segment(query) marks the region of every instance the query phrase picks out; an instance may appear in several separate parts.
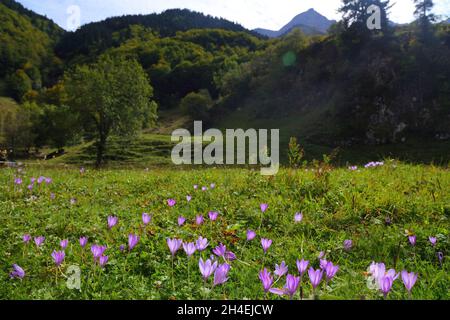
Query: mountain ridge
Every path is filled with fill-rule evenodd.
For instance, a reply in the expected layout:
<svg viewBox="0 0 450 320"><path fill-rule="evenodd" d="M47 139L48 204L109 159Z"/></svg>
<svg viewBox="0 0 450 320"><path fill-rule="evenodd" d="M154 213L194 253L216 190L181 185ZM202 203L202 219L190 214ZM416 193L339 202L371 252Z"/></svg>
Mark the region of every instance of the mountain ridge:
<svg viewBox="0 0 450 320"><path fill-rule="evenodd" d="M195 29L220 29L238 32L245 32L254 36L261 37L261 35L245 28L241 25L231 21L187 9L169 9L159 13L155 13L144 15L126 15L118 17L112 17L104 20L83 25L77 31L67 33L62 39L56 49L57 53L63 57L66 57L74 53L87 52L89 47L93 45L100 45L108 47L113 45L112 35L116 32L129 28L132 25L140 25L159 34L159 36L164 37L175 36L176 33Z"/></svg>
<svg viewBox="0 0 450 320"><path fill-rule="evenodd" d="M283 36L291 31L295 28L301 29L305 34L310 35L315 35L326 34L328 30L332 24L337 22L334 20L330 20L312 8L297 15L288 23L279 30L277 31L260 28L254 29L253 31L265 36L272 38Z"/></svg>
<svg viewBox="0 0 450 320"><path fill-rule="evenodd" d="M3 5L7 8L14 11L20 15L27 18L33 26L42 31L48 34L52 40L56 42L66 31L55 22L46 16L37 13L27 8L20 3L16 1L12 0L2 0L1 3Z"/></svg>

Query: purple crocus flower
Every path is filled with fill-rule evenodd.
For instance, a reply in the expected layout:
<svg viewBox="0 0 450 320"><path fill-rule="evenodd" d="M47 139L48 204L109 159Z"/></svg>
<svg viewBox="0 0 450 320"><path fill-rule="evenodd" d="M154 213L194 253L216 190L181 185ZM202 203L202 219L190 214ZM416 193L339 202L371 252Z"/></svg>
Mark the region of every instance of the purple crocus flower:
<svg viewBox="0 0 450 320"><path fill-rule="evenodd" d="M432 246L435 246L437 242L437 238L435 237L431 237L430 235L429 240Z"/></svg>
<svg viewBox="0 0 450 320"><path fill-rule="evenodd" d="M390 217L386 217L385 219L385 223L387 226L391 225L392 221Z"/></svg>
<svg viewBox="0 0 450 320"><path fill-rule="evenodd" d="M17 185L21 185L23 182L24 181L20 178L15 178L14 183Z"/></svg>
<svg viewBox="0 0 450 320"><path fill-rule="evenodd" d="M22 237L22 239L24 243L29 243L29 242L31 239L31 235L29 234L24 234Z"/></svg>
<svg viewBox="0 0 450 320"><path fill-rule="evenodd" d="M208 190L207 187L203 186L201 189L203 192Z"/></svg>
<svg viewBox="0 0 450 320"><path fill-rule="evenodd" d="M326 274L327 280L330 280L335 276L339 269L339 266L335 265L334 266L332 262L328 262L324 269Z"/></svg>
<svg viewBox="0 0 450 320"><path fill-rule="evenodd" d="M411 293L412 288L415 284L417 280L418 275L413 272L409 273L405 270L404 269L401 273L402 280L405 286L409 293Z"/></svg>
<svg viewBox="0 0 450 320"><path fill-rule="evenodd" d="M294 222L296 223L300 223L303 219L303 213L299 212L300 213L296 213L294 217Z"/></svg>
<svg viewBox="0 0 450 320"><path fill-rule="evenodd" d="M270 271L269 273L265 267L264 270L260 271L259 276L259 278L262 283L264 290L265 293L267 293L271 288L273 284L273 276L272 278Z"/></svg>
<svg viewBox="0 0 450 320"><path fill-rule="evenodd" d="M35 177L31 177L33 178L30 178L30 183L33 184L36 182L36 178Z"/></svg>
<svg viewBox="0 0 450 320"><path fill-rule="evenodd" d="M353 241L348 239L349 240L345 240L343 244L344 250L348 251L351 250L352 246L353 248Z"/></svg>
<svg viewBox="0 0 450 320"><path fill-rule="evenodd" d="M315 269L311 267L308 271L308 275L311 283L313 287L315 290L320 283L322 279L323 275L323 271L321 269L313 270Z"/></svg>
<svg viewBox="0 0 450 320"><path fill-rule="evenodd" d="M379 287L385 298L386 298L392 287L394 279L390 276L388 275L384 275L386 276L382 276L379 280Z"/></svg>
<svg viewBox="0 0 450 320"><path fill-rule="evenodd" d="M205 281L213 274L217 267L217 262L211 262L213 261L209 259L205 261L204 262L202 258L200 258L199 263L199 268L203 278Z"/></svg>
<svg viewBox="0 0 450 320"><path fill-rule="evenodd" d="M373 277L374 279L378 281L378 279L385 275L385 264L383 263L378 263L372 262L372 263L369 267L369 272Z"/></svg>
<svg viewBox="0 0 450 320"><path fill-rule="evenodd" d="M88 239L87 237L80 237L79 239L79 243L82 248L83 248L87 245Z"/></svg>
<svg viewBox="0 0 450 320"><path fill-rule="evenodd" d="M285 295L287 293L285 288L282 289L278 288L271 288L269 291L274 294L281 296Z"/></svg>
<svg viewBox="0 0 450 320"><path fill-rule="evenodd" d="M300 278L289 274L286 278L286 283L285 287L286 293L290 296L291 300L298 288L300 282Z"/></svg>
<svg viewBox="0 0 450 320"><path fill-rule="evenodd" d="M236 260L237 258L235 254L231 251L226 251L224 257L226 260L230 262Z"/></svg>
<svg viewBox="0 0 450 320"><path fill-rule="evenodd" d="M214 273L214 286L221 285L219 284L224 284L228 279L228 273L230 269L230 265L229 265L226 263L219 265L216 269Z"/></svg>
<svg viewBox="0 0 450 320"><path fill-rule="evenodd" d="M66 239L62 240L61 239L60 244L61 248L64 249L67 247L69 241Z"/></svg>
<svg viewBox="0 0 450 320"><path fill-rule="evenodd" d="M174 199L168 199L167 202L168 206L171 207L175 206L176 202L176 200Z"/></svg>
<svg viewBox="0 0 450 320"><path fill-rule="evenodd" d="M413 235L408 237L409 241L412 246L415 246L416 242L416 237L417 236Z"/></svg>
<svg viewBox="0 0 450 320"><path fill-rule="evenodd" d="M198 225L202 225L204 223L204 219L203 215L197 215L196 218L196 224Z"/></svg>
<svg viewBox="0 0 450 320"><path fill-rule="evenodd" d="M143 213L142 216L142 220L144 224L144 225L148 225L151 221L151 216L146 213Z"/></svg>
<svg viewBox="0 0 450 320"><path fill-rule="evenodd" d="M325 253L326 252L322 251L320 252L319 253L318 258L321 259L324 257Z"/></svg>
<svg viewBox="0 0 450 320"><path fill-rule="evenodd" d="M268 250L272 244L272 240L264 238L262 238L261 241L262 247L264 251L264 253L267 253Z"/></svg>
<svg viewBox="0 0 450 320"><path fill-rule="evenodd" d="M195 252L196 251L196 247L194 243L183 243L183 248L188 257L191 257Z"/></svg>
<svg viewBox="0 0 450 320"><path fill-rule="evenodd" d="M77 199L75 198L71 198L70 200L70 204L73 205L75 205L77 203Z"/></svg>
<svg viewBox="0 0 450 320"><path fill-rule="evenodd" d="M363 167L368 168L382 166L384 165L384 162L375 162L373 161L368 163Z"/></svg>
<svg viewBox="0 0 450 320"><path fill-rule="evenodd" d="M218 256L221 257L222 255L222 258L225 254L227 250L226 251L226 246L221 243L220 244L220 245L213 249L213 253Z"/></svg>
<svg viewBox="0 0 450 320"><path fill-rule="evenodd" d="M209 214L209 219L212 221L216 221L218 217L218 212L210 211Z"/></svg>
<svg viewBox="0 0 450 320"><path fill-rule="evenodd" d="M125 249L125 245L123 243L122 245L120 245L119 249L122 253Z"/></svg>
<svg viewBox="0 0 450 320"><path fill-rule="evenodd" d="M108 228L111 229L116 225L118 221L118 217L112 216L108 216L107 220Z"/></svg>
<svg viewBox="0 0 450 320"><path fill-rule="evenodd" d="M377 263L373 262L370 267L369 270L370 273L377 282L379 288L381 287L380 282L382 278L386 276L390 277L393 281L397 279L399 275L394 269L390 269L387 271L384 263Z"/></svg>
<svg viewBox="0 0 450 320"><path fill-rule="evenodd" d="M85 168L83 167L81 167L79 171L81 173L79 174L84 174L85 172Z"/></svg>
<svg viewBox="0 0 450 320"><path fill-rule="evenodd" d="M46 177L42 176L41 176L37 179L37 183L40 184L45 181Z"/></svg>
<svg viewBox="0 0 450 320"><path fill-rule="evenodd" d="M34 240L35 243L38 247L42 245L45 240L45 237L41 236L37 237L35 237Z"/></svg>
<svg viewBox="0 0 450 320"><path fill-rule="evenodd" d="M441 252L437 252L437 256L440 263L442 265L444 257L443 253Z"/></svg>
<svg viewBox="0 0 450 320"><path fill-rule="evenodd" d="M103 267L107 264L109 257L107 256L101 256L99 259L99 264L102 268Z"/></svg>
<svg viewBox="0 0 450 320"><path fill-rule="evenodd" d="M31 184L27 186L27 189L30 191L32 191L34 186L35 185Z"/></svg>
<svg viewBox="0 0 450 320"><path fill-rule="evenodd" d="M192 196L188 195L186 197L187 202L190 202L192 198Z"/></svg>
<svg viewBox="0 0 450 320"><path fill-rule="evenodd" d="M356 166L350 166L348 169L352 171L355 171L359 168Z"/></svg>
<svg viewBox="0 0 450 320"><path fill-rule="evenodd" d="M106 249L106 246L94 245L91 246L91 251L93 255L94 260L98 260L103 254Z"/></svg>
<svg viewBox="0 0 450 320"><path fill-rule="evenodd" d="M398 273L394 270L396 269L389 269L386 273L386 275L390 276L393 280L395 280L399 277L400 273Z"/></svg>
<svg viewBox="0 0 450 320"><path fill-rule="evenodd" d="M198 189L198 185L194 185L193 187L195 191L196 190Z"/></svg>
<svg viewBox="0 0 450 320"><path fill-rule="evenodd" d="M211 189L215 189L215 186L217 186L213 183L211 183L210 186Z"/></svg>
<svg viewBox="0 0 450 320"><path fill-rule="evenodd" d="M55 194L54 193L50 193L50 199L53 200L55 199Z"/></svg>
<svg viewBox="0 0 450 320"><path fill-rule="evenodd" d="M176 253L180 248L182 244L182 240L178 239L169 239L168 237L167 242L167 244L172 255L174 257Z"/></svg>
<svg viewBox="0 0 450 320"><path fill-rule="evenodd" d="M310 262L303 259L301 261L297 260L296 262L298 271L301 277L302 277L306 271L309 263Z"/></svg>
<svg viewBox="0 0 450 320"><path fill-rule="evenodd" d="M320 269L324 270L328 263L329 262L325 259L320 259Z"/></svg>
<svg viewBox="0 0 450 320"><path fill-rule="evenodd" d="M17 264L13 264L13 271L10 272L9 276L12 278L16 278L23 279L25 275L25 271L18 265Z"/></svg>
<svg viewBox="0 0 450 320"><path fill-rule="evenodd" d="M247 241L252 241L256 236L256 232L252 230L248 229L250 230L247 230L247 235L246 233L247 239Z"/></svg>
<svg viewBox="0 0 450 320"><path fill-rule="evenodd" d="M57 266L59 267L62 263L64 260L65 256L65 252L63 251L53 251L53 253L51 255L56 265Z"/></svg>
<svg viewBox="0 0 450 320"><path fill-rule="evenodd" d="M284 276L288 271L288 267L285 262L286 261L282 261L280 265L276 264L274 274L280 277Z"/></svg>
<svg viewBox="0 0 450 320"><path fill-rule="evenodd" d="M370 273L377 282L379 288L380 286L380 280L385 276L389 276L392 280L393 281L397 279L399 275L394 269L390 269L387 271L384 263L378 263L372 262L372 263L369 268Z"/></svg>
<svg viewBox="0 0 450 320"><path fill-rule="evenodd" d="M263 213L268 209L268 204L264 203L262 203L261 205L260 203L260 208Z"/></svg>
<svg viewBox="0 0 450 320"><path fill-rule="evenodd" d="M179 216L178 219L178 225L181 226L185 223L186 219L182 216Z"/></svg>
<svg viewBox="0 0 450 320"><path fill-rule="evenodd" d="M130 252L135 246L136 246L139 241L139 239L140 239L138 235L133 234L129 234L128 239L128 244Z"/></svg>
<svg viewBox="0 0 450 320"><path fill-rule="evenodd" d="M196 242L196 249L199 251L203 251L207 248L208 244L208 240L207 239L200 236Z"/></svg>

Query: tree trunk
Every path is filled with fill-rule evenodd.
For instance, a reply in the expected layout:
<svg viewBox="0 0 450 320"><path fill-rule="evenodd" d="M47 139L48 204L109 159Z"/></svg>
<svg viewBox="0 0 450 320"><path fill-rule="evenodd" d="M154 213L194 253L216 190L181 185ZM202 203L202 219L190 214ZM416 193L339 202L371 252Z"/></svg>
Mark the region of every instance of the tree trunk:
<svg viewBox="0 0 450 320"><path fill-rule="evenodd" d="M97 142L97 154L96 167L98 168L102 165L104 161L103 160L106 147L106 145L107 135L104 133L100 133L100 136L98 141Z"/></svg>

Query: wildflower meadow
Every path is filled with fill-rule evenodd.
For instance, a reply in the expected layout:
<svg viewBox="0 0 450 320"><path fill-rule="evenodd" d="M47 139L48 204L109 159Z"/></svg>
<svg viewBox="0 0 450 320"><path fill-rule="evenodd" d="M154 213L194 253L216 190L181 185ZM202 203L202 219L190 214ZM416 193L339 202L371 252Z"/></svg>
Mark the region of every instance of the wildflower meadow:
<svg viewBox="0 0 450 320"><path fill-rule="evenodd" d="M277 176L264 177L256 170L239 168L231 169L218 168L183 170L164 168L145 170L138 169L98 170L87 168L51 168L28 166L0 169L0 247L1 275L0 298L5 299L237 299L275 300L348 299L354 300L403 299L450 299L449 253L450 175L447 168L404 164L392 160L355 167L323 170L319 168L281 169Z"/></svg>

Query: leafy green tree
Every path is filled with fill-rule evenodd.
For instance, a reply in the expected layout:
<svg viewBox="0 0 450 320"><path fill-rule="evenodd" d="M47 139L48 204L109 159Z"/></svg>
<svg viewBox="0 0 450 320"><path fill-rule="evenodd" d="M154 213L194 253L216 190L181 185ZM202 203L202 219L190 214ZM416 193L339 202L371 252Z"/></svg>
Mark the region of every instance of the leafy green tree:
<svg viewBox="0 0 450 320"><path fill-rule="evenodd" d="M370 31L367 27L367 22L372 14L369 9L373 5L377 6L381 12L381 29L384 31L388 30L388 11L390 8L390 0L343 0L342 6L338 9L343 15L343 20L344 24L347 28L359 31L360 34L366 35L370 33Z"/></svg>
<svg viewBox="0 0 450 320"><path fill-rule="evenodd" d="M430 12L434 8L434 4L432 0L414 0L415 6L415 10L414 14L418 17L418 21L421 31L421 36L423 41L430 37L431 30L432 28L432 24L436 19L435 15Z"/></svg>
<svg viewBox="0 0 450 320"><path fill-rule="evenodd" d="M430 12L434 6L433 0L414 0L415 6L415 10L414 14L420 18L425 19L430 22L434 20L435 18L433 14L430 14Z"/></svg>
<svg viewBox="0 0 450 320"><path fill-rule="evenodd" d="M13 154L17 154L21 151L25 151L25 153L29 153L30 149L34 146L34 142L37 134L34 131L34 124L37 122L41 112L40 108L34 103L29 103L27 102L8 111L3 120L3 125L4 143L7 148L13 151Z"/></svg>
<svg viewBox="0 0 450 320"><path fill-rule="evenodd" d="M13 74L9 77L8 82L9 91L12 97L17 101L22 101L23 98L28 92L32 90L32 81L29 77L25 71L20 69L21 70L18 70Z"/></svg>
<svg viewBox="0 0 450 320"><path fill-rule="evenodd" d="M108 137L113 133L124 135L135 135L143 126L145 121L156 121L156 104L152 103L153 89L146 74L139 63L134 60L127 60L121 57L114 57L106 55L101 57L96 64L80 66L73 71L66 73L65 78L65 87L68 94L68 104L74 112L78 113L86 131L96 135L97 149L97 166L103 165Z"/></svg>
<svg viewBox="0 0 450 320"><path fill-rule="evenodd" d="M59 149L61 149L65 146L72 144L79 141L79 135L80 123L78 119L78 114L72 112L71 108L65 105L55 106L57 105L42 105L42 112L35 127L35 131L37 135L35 140L35 144L37 147L41 147L45 145L50 145Z"/></svg>
<svg viewBox="0 0 450 320"><path fill-rule="evenodd" d="M180 104L181 110L187 114L191 116L196 120L208 120L208 112L213 105L213 101L208 91L206 90L202 90L198 93L192 92L187 95L182 100Z"/></svg>

